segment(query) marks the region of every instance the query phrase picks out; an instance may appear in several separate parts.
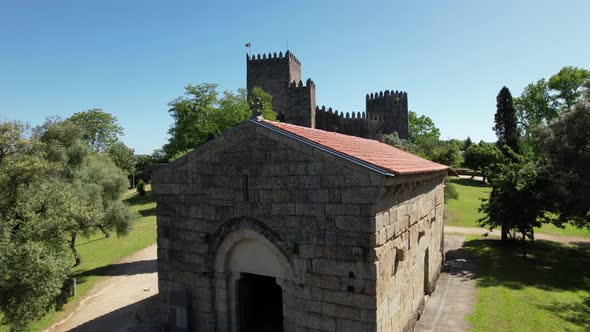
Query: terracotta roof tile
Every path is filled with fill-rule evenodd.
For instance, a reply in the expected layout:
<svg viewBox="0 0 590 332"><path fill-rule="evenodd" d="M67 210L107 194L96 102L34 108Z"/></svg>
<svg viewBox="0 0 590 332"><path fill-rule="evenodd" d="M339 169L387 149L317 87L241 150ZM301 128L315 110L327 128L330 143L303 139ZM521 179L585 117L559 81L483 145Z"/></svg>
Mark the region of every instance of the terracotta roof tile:
<svg viewBox="0 0 590 332"><path fill-rule="evenodd" d="M315 129L283 123L261 120L265 123L309 141L316 143L322 146L366 163L373 165L382 170L391 173L400 175L407 174L413 174L433 172L445 170L450 167L432 162L387 144L374 140L368 139Z"/></svg>

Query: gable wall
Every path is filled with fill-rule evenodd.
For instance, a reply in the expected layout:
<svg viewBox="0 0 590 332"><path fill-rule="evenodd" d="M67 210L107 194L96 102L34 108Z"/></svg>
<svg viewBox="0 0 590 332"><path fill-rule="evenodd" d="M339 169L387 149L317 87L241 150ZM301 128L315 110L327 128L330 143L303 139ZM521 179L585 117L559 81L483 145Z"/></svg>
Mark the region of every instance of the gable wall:
<svg viewBox="0 0 590 332"><path fill-rule="evenodd" d="M366 330L374 330L376 326L376 269L372 247L375 236L375 213L372 205L384 192L383 177L366 171L342 166L342 162L320 151L248 123L240 132L217 140L201 156L189 155L186 161L170 167L155 177L153 187L157 194L159 287L162 299L161 322L166 323L171 303L177 302L172 294L188 292L189 312L189 323L198 330L225 330L228 324L216 312L215 276L210 266L211 256L220 230L230 224L240 228L243 217L261 222L270 229L256 229L268 237L275 236L283 241L282 245L300 280L283 283L284 302L288 302L285 318L286 330L305 328L328 331L352 329L361 326ZM249 202L244 202L243 181L245 172L249 178ZM243 226L254 227L244 221Z"/></svg>

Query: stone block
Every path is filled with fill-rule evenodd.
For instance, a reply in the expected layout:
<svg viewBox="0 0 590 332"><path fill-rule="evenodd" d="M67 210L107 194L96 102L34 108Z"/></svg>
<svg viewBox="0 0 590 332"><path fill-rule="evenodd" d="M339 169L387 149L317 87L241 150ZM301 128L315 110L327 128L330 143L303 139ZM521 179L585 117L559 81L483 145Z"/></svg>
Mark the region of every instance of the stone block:
<svg viewBox="0 0 590 332"><path fill-rule="evenodd" d="M322 204L308 203L297 203L296 206L296 215L309 216L323 216L324 214L324 205Z"/></svg>

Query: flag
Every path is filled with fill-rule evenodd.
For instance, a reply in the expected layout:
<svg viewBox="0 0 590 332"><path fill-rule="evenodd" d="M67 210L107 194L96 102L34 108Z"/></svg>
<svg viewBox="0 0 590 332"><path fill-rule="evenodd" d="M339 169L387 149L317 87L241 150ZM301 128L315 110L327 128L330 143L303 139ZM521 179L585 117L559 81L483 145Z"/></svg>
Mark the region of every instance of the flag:
<svg viewBox="0 0 590 332"><path fill-rule="evenodd" d="M246 42L245 47L249 47L247 48L251 47L251 43L247 43Z"/></svg>

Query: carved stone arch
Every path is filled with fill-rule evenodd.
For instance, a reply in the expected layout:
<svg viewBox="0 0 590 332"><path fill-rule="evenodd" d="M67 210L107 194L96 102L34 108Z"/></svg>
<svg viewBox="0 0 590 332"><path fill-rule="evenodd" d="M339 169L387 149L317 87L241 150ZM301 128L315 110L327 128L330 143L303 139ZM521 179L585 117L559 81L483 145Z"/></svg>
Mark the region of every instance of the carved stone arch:
<svg viewBox="0 0 590 332"><path fill-rule="evenodd" d="M220 246L226 239L229 234L242 229L246 230L249 229L261 235L278 249L285 257L290 265L292 262L292 254L295 249L285 241L271 228L265 224L257 220L250 218L236 218L230 220L223 224L211 235L209 248L205 260L205 265L209 272L213 273L217 272L214 265L216 256Z"/></svg>
<svg viewBox="0 0 590 332"><path fill-rule="evenodd" d="M248 218L232 219L224 224L210 237L210 244L206 259L206 265L213 277L213 301L217 319L217 330L222 331L238 331L239 310L238 301L238 283L249 275L272 277L283 294L283 324L288 331L295 327L292 303L287 300L292 297L293 287L302 283L302 276L297 265L292 258L293 248L268 226L257 220Z"/></svg>

